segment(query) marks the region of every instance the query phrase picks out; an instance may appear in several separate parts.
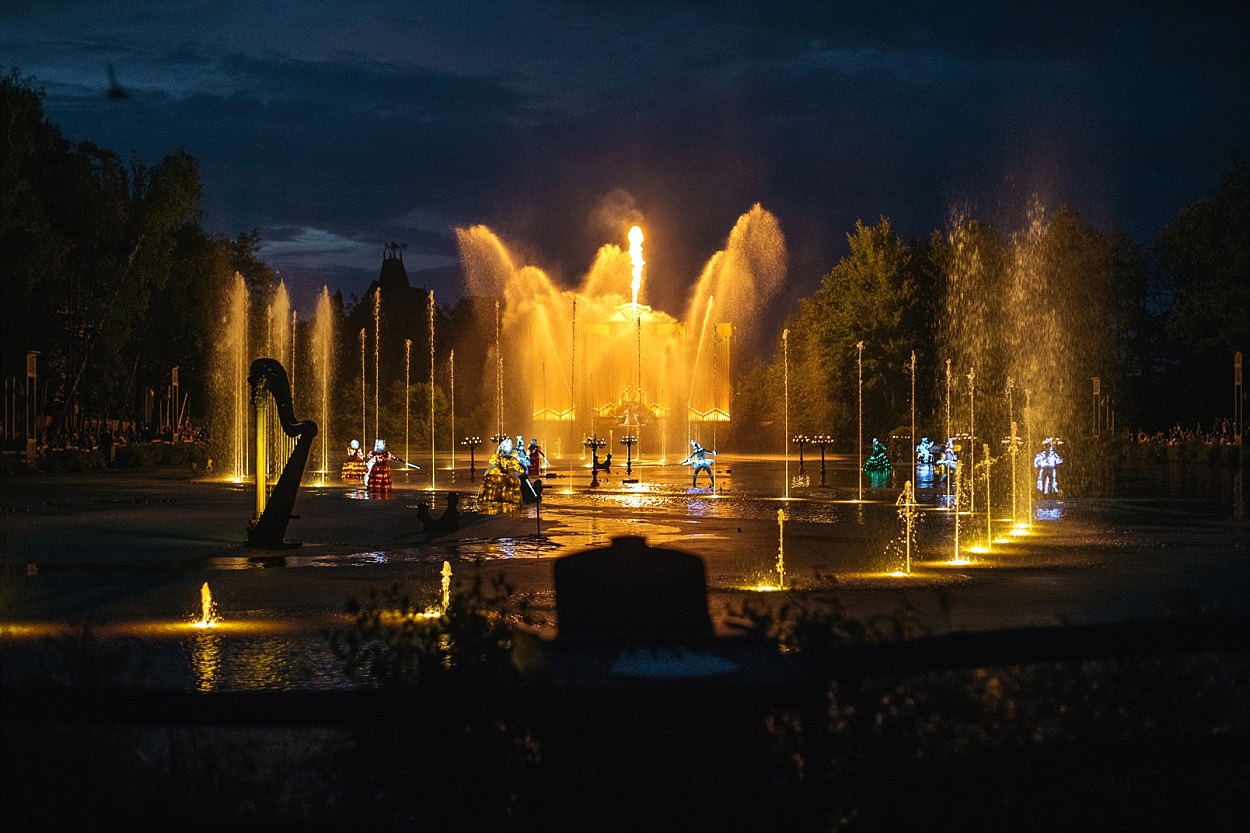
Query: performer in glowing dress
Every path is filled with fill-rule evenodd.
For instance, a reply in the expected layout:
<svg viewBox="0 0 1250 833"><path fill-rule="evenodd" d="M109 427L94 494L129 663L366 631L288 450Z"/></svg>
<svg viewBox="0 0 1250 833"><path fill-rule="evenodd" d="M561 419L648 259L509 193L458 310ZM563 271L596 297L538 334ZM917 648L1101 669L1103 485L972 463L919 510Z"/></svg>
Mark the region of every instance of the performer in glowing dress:
<svg viewBox="0 0 1250 833"><path fill-rule="evenodd" d="M341 477L344 482L354 484L363 484L367 470L364 456L358 440L354 439L350 442L347 452L347 456L341 467Z"/></svg>
<svg viewBox="0 0 1250 833"><path fill-rule="evenodd" d="M522 503L520 476L526 471L516 454L512 439L504 436L492 455L483 477L479 493L479 504L486 508L508 509L519 508Z"/></svg>
<svg viewBox="0 0 1250 833"><path fill-rule="evenodd" d="M1048 437L1044 442L1044 448L1034 458L1033 466L1037 471L1037 489L1044 497L1055 496L1059 494L1056 471L1058 466L1063 464L1063 459L1055 450L1056 439Z"/></svg>
<svg viewBox="0 0 1250 833"><path fill-rule="evenodd" d="M700 471L707 471L711 482L711 488L715 489L714 461L709 459L709 455L714 458L718 452L702 447L696 440L691 440L692 453L680 464L693 466L692 487L697 487L698 476Z"/></svg>
<svg viewBox="0 0 1250 833"><path fill-rule="evenodd" d="M881 474L891 472L892 466L885 447L875 436L872 441L872 452L864 464L863 468L865 472L872 474Z"/></svg>
<svg viewBox="0 0 1250 833"><path fill-rule="evenodd" d="M375 440L374 448L365 458L366 469L365 484L367 492L373 495L389 495L392 490L393 483L390 465L391 461L413 468L420 468L408 463L389 452L383 439L379 438Z"/></svg>
<svg viewBox="0 0 1250 833"><path fill-rule="evenodd" d="M538 442L537 438L532 438L528 448L528 476L531 481L535 481L542 477L544 468L547 463L547 459Z"/></svg>

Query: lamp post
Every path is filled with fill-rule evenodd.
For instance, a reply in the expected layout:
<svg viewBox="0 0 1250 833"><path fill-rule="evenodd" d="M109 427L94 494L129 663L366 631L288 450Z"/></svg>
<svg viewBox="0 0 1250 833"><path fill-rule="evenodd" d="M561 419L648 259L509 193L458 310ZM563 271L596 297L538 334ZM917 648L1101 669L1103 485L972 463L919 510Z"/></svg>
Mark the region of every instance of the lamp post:
<svg viewBox="0 0 1250 833"><path fill-rule="evenodd" d="M1234 357L1234 426L1236 433L1235 442L1238 448L1243 447L1244 419L1243 377L1242 372L1243 363L1242 352L1236 351Z"/></svg>
<svg viewBox="0 0 1250 833"><path fill-rule="evenodd" d="M861 339L857 344L857 379L858 401L858 440L857 444L858 500L862 502L863 498L863 462L862 458L863 444L863 406L862 383L862 356L864 343Z"/></svg>
<svg viewBox="0 0 1250 833"><path fill-rule="evenodd" d="M465 437L460 444L468 448L470 456L470 478L471 482L475 480L475 450L483 443L479 436L473 436L471 437Z"/></svg>
<svg viewBox="0 0 1250 833"><path fill-rule="evenodd" d="M638 438L634 435L628 434L620 439L620 443L626 447L627 451L627 463L626 474L629 475L632 471L632 446L638 442Z"/></svg>
<svg viewBox="0 0 1250 833"><path fill-rule="evenodd" d="M811 442L819 447L821 455L820 482L820 487L826 487L826 458L825 456L826 448L833 443L833 437L826 435L818 435L811 438Z"/></svg>
<svg viewBox="0 0 1250 833"><path fill-rule="evenodd" d="M42 427L38 412L38 358L40 351L31 349L27 352L26 371L26 390L25 390L23 419L25 427L26 449L26 464L33 469L36 465L37 450L40 431Z"/></svg>
<svg viewBox="0 0 1250 833"><path fill-rule="evenodd" d="M797 435L792 438L792 442L798 446L799 460L799 473L800 477L804 476L804 446L812 440L806 435Z"/></svg>
<svg viewBox="0 0 1250 833"><path fill-rule="evenodd" d="M598 486L598 472L602 467L606 471L606 467L603 467L597 456L597 451L607 445L607 441L595 435L593 436L587 436L583 444L586 449L591 452L592 458L592 486Z"/></svg>

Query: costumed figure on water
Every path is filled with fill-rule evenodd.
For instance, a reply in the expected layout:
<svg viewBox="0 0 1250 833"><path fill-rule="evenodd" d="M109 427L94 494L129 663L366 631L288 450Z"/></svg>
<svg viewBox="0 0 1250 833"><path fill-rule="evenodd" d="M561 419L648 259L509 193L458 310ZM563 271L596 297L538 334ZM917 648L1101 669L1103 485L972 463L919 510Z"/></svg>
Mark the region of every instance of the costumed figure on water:
<svg viewBox="0 0 1250 833"><path fill-rule="evenodd" d="M341 467L341 477L344 482L352 484L363 484L367 470L365 458L358 440L352 439L347 450L347 455Z"/></svg>
<svg viewBox="0 0 1250 833"><path fill-rule="evenodd" d="M1063 458L1055 451L1055 446L1058 441L1053 438L1047 438L1044 442L1044 449L1034 456L1033 466L1037 471L1037 478L1036 485L1037 489L1044 497L1059 496L1059 489L1057 481L1057 467L1063 464Z"/></svg>
<svg viewBox="0 0 1250 833"><path fill-rule="evenodd" d="M931 486L933 481L935 456L933 450L935 443L927 437L923 437L916 447L915 469L917 486Z"/></svg>
<svg viewBox="0 0 1250 833"><path fill-rule="evenodd" d="M511 438L505 437L499 444L491 457L483 478L479 493L479 506L488 510L502 511L518 509L525 503L537 503L541 495L542 482L531 483L528 477L529 458L524 456L523 448L520 455Z"/></svg>
<svg viewBox="0 0 1250 833"><path fill-rule="evenodd" d="M941 471L940 481L946 481L951 474L955 471L958 465L958 459L954 447L953 438L947 438L942 452L933 465Z"/></svg>
<svg viewBox="0 0 1250 833"><path fill-rule="evenodd" d="M415 464L408 463L387 450L385 441L380 438L375 440L374 448L366 457L365 462L366 468L365 483L366 491L371 495L383 496L391 493L393 485L390 463L394 462L410 468L419 469Z"/></svg>
<svg viewBox="0 0 1250 833"><path fill-rule="evenodd" d="M933 450L935 443L927 437L923 437L916 447L916 462L918 466L928 466L934 464L934 455Z"/></svg>
<svg viewBox="0 0 1250 833"><path fill-rule="evenodd" d="M864 464L863 469L866 473L879 475L884 474L889 474L892 470L892 465L885 447L875 436L872 441L872 452Z"/></svg>
<svg viewBox="0 0 1250 833"><path fill-rule="evenodd" d="M532 438L528 448L528 476L531 481L536 481L542 477L544 469L548 463L547 459L538 442L537 438Z"/></svg>
<svg viewBox="0 0 1250 833"><path fill-rule="evenodd" d="M682 461L681 465L691 465L693 469L692 487L697 487L698 478L700 471L707 471L711 482L711 488L715 489L714 461L709 456L713 458L717 455L716 451L704 448L696 440L690 440L692 452L686 459Z"/></svg>

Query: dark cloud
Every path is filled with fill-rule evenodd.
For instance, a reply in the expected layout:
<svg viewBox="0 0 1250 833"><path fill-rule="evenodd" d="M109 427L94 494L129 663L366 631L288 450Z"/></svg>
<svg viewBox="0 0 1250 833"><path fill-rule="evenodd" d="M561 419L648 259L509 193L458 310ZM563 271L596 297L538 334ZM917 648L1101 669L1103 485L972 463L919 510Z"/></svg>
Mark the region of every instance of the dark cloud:
<svg viewBox="0 0 1250 833"><path fill-rule="evenodd" d="M855 221L888 217L906 237L941 227L953 202L1009 219L1033 192L1074 206L1088 219L1146 242L1181 208L1213 188L1232 153L1247 149L1250 10L1245 4L741 2L577 3L535 1L489 3L17 3L0 16L8 60L46 89L45 112L68 134L150 162L183 148L200 162L208 229L232 236L259 227L270 259L290 283L298 304L326 284L358 296L377 274L385 241L402 240L410 276L450 302L464 289L454 282L455 226L486 223L560 280L576 281L604 243L617 216L636 216L647 224L647 259L664 302L679 305L685 286L724 242L738 217L758 203L778 217L789 247L792 297L810 290L843 253ZM107 98L108 64L135 104Z"/></svg>

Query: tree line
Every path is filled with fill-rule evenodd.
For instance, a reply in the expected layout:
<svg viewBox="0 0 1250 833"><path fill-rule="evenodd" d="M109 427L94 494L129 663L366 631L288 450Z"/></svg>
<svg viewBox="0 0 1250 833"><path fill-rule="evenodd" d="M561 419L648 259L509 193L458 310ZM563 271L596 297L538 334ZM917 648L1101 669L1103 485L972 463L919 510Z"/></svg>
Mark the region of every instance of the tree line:
<svg viewBox="0 0 1250 833"><path fill-rule="evenodd" d="M857 434L884 435L916 420L918 432L937 437L983 425L1002 435L1014 421L1048 435L1209 424L1233 414L1233 354L1245 348L1250 317L1250 169L1237 155L1207 197L1187 207L1146 246L1116 231L1094 228L1070 207L1029 206L1018 228L1000 228L957 211L928 237L904 242L886 217L848 233L849 250L787 319L768 356L736 358L733 436L728 446L782 448L792 434L831 435L837 447L854 448ZM151 424L170 395L171 369L177 366L191 414L169 401L163 414L211 424L213 361L229 287L241 275L254 309L265 309L280 292L278 276L259 256L261 237L255 229L230 238L204 232L198 163L181 149L153 164L123 159L89 141L71 143L43 115L42 92L13 68L0 81L4 129L0 137L0 296L7 409L15 408L28 354L37 351L41 390L37 407L49 432L69 432L91 419ZM428 437L430 411L443 432L452 394L463 425L489 424L494 392L464 381L452 392L449 368L481 366L493 313L488 299L463 298L453 307L434 310L438 374L414 372L409 389L384 389L390 415L413 412L413 434ZM347 382L362 377L356 334L367 327L372 313L333 294L336 420L361 410L361 391ZM427 317L409 315L410 339L426 363Z"/></svg>
<svg viewBox="0 0 1250 833"><path fill-rule="evenodd" d="M849 251L787 320L771 357L757 361L737 378L736 412L740 430L780 448L794 435L831 435L837 448L855 448L858 438L910 432L913 412L917 436L941 437L974 431L979 437L1022 437L1030 427L1035 438L1135 431L1157 432L1179 425L1208 432L1237 414L1234 360L1247 344L1250 315L1250 169L1235 155L1220 181L1205 198L1188 206L1148 245L1138 245L1119 232L1094 228L1070 207L1027 206L1019 228L1001 229L955 211L944 229L918 240L903 241L885 217L873 226L858 222L848 237Z"/></svg>

